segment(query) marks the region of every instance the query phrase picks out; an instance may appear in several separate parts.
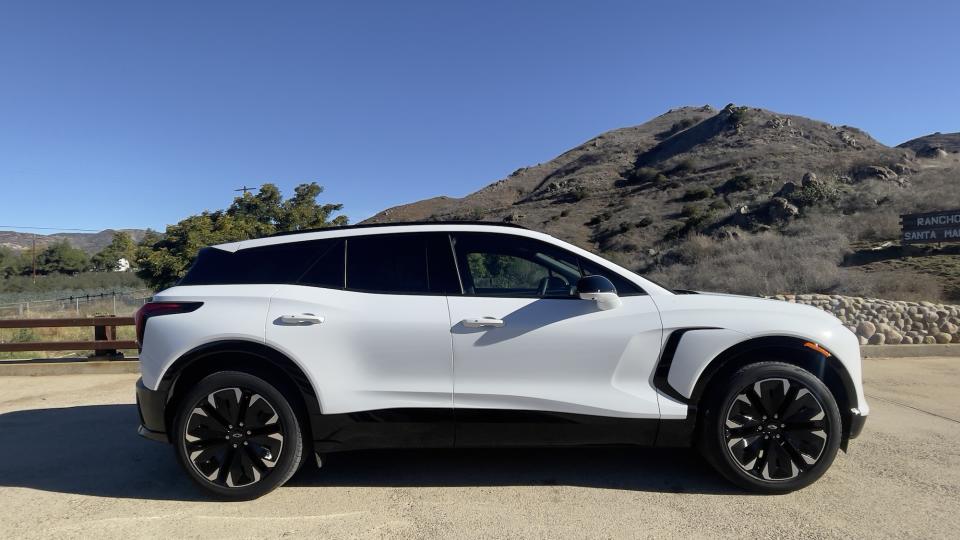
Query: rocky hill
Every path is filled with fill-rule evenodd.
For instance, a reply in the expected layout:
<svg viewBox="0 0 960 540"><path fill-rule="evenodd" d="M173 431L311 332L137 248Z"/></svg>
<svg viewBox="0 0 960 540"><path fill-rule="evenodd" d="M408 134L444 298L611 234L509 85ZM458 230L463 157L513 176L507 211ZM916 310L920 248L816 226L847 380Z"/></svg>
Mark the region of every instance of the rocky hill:
<svg viewBox="0 0 960 540"><path fill-rule="evenodd" d="M960 257L952 250L902 249L897 245L899 213L960 207L960 156L905 147L889 148L859 129L753 108L730 105L719 111L708 106L677 108L638 126L613 130L594 138L548 162L520 169L464 198L438 197L385 210L368 221L376 222L422 220L488 220L512 222L553 234L677 287L710 289L753 294L774 294L786 292L836 293L937 300L960 298ZM903 279L918 274L926 279Z"/></svg>
<svg viewBox="0 0 960 540"><path fill-rule="evenodd" d="M955 153L960 153L960 132L956 133L949 133L945 134L938 132L932 134L916 138L901 144L897 147L909 148L921 155L927 157L944 157L948 154Z"/></svg>
<svg viewBox="0 0 960 540"><path fill-rule="evenodd" d="M96 253L111 243L115 230L108 229L94 233L74 233L38 234L10 231L0 231L0 246L16 250L26 250L31 249L35 238L37 247L41 249L52 243L66 239L74 247L80 249L91 255ZM146 231L141 229L123 229L122 231L127 233L136 241L142 239Z"/></svg>

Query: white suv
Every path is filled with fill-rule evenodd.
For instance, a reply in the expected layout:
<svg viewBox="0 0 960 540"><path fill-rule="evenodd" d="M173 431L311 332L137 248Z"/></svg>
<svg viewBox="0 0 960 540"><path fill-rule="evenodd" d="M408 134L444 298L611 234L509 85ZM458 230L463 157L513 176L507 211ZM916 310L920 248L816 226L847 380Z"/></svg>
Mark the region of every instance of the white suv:
<svg viewBox="0 0 960 540"><path fill-rule="evenodd" d="M221 497L257 498L288 480L312 451L316 456L353 449L610 445L697 446L716 469L733 482L759 492L785 492L806 486L822 475L849 440L859 435L869 409L862 390L859 342L837 319L815 308L763 299L668 290L582 249L541 233L513 226L473 223L422 223L332 228L225 244L204 249L179 285L161 292L136 314L142 375L136 387L143 436L172 443L180 462L193 480Z"/></svg>

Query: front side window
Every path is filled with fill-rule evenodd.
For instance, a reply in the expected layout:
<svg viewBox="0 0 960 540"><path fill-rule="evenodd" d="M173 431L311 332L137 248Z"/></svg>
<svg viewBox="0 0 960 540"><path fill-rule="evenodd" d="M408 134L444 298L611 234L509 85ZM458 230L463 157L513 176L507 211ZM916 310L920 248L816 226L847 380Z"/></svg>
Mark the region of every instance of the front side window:
<svg viewBox="0 0 960 540"><path fill-rule="evenodd" d="M543 242L518 236L481 233L459 233L452 236L465 294L480 296L537 297L569 298L574 296L576 284L581 275L577 257Z"/></svg>

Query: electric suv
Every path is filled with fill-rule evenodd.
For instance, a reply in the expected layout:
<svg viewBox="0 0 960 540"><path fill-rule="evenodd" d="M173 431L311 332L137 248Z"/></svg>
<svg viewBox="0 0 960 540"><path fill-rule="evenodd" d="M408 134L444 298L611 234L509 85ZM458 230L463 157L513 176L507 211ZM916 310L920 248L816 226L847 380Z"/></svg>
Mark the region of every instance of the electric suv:
<svg viewBox="0 0 960 540"><path fill-rule="evenodd" d="M587 251L542 233L504 224L426 223L339 227L205 247L180 283L155 295L136 315L142 376L136 385L141 436L170 443L187 474L210 492L224 498L247 499L259 497L287 481L307 458L352 449L620 445L674 447L694 445L724 477L749 490L776 494L802 488L818 479L862 428L869 410L862 389L860 353L857 338L833 316L811 307L764 299L668 290Z"/></svg>

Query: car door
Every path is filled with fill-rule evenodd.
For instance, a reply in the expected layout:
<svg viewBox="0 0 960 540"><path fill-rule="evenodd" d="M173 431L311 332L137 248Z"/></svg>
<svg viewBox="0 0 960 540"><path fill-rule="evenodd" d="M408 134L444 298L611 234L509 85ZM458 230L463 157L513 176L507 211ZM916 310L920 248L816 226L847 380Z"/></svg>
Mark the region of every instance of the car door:
<svg viewBox="0 0 960 540"><path fill-rule="evenodd" d="M323 418L314 418L314 437L332 447L417 446L449 446L453 440L452 407L453 375L448 313L445 288L452 281L460 291L445 235L405 234L354 235L336 240L296 285L282 285L272 298L266 323L266 343L302 362L318 394ZM440 241L447 259L430 260L433 241ZM441 268L436 262L447 260L449 268Z"/></svg>
<svg viewBox="0 0 960 540"><path fill-rule="evenodd" d="M660 351L662 327L656 305L637 285L608 269L552 244L519 235L490 233L453 233L452 239L464 294L449 297L454 355L454 403L457 421L457 445L482 445L652 443L659 418L658 398L649 383ZM575 293L576 282L583 274L609 275L622 298L622 306L601 311L595 301L581 300Z"/></svg>

